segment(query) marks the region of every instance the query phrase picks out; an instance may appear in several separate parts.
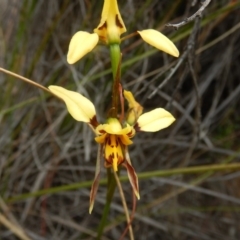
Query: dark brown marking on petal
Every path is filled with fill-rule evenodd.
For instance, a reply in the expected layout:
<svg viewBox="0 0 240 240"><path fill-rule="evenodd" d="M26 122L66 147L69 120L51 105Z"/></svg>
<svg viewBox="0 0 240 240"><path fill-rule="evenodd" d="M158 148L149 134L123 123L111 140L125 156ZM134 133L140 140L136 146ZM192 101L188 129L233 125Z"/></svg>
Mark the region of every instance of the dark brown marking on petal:
<svg viewBox="0 0 240 240"><path fill-rule="evenodd" d="M98 30L104 30L102 29L107 28L107 22L104 22L104 24L102 26L98 27Z"/></svg>
<svg viewBox="0 0 240 240"><path fill-rule="evenodd" d="M140 127L138 123L137 123L134 125L134 129L137 131L141 131Z"/></svg>
<svg viewBox="0 0 240 240"><path fill-rule="evenodd" d="M117 13L115 20L116 24L119 28L123 28L123 26L120 21L119 18L118 14Z"/></svg>
<svg viewBox="0 0 240 240"><path fill-rule="evenodd" d="M132 134L132 129L127 135L127 136L131 136Z"/></svg>
<svg viewBox="0 0 240 240"><path fill-rule="evenodd" d="M126 167L128 173L128 177L131 185L132 185L133 191L134 189L135 194L137 193L139 196L139 191L138 178L136 173L134 169L131 164L129 164L126 160L123 165Z"/></svg>
<svg viewBox="0 0 240 240"><path fill-rule="evenodd" d="M107 159L106 157L106 161L111 164L112 164L112 161L114 157L114 154L112 152Z"/></svg>
<svg viewBox="0 0 240 240"><path fill-rule="evenodd" d="M111 146L111 141L110 136L107 141L108 141L108 145Z"/></svg>
<svg viewBox="0 0 240 240"><path fill-rule="evenodd" d="M117 137L116 142L116 146L117 148L119 144L118 139Z"/></svg>
<svg viewBox="0 0 240 240"><path fill-rule="evenodd" d="M105 156L105 160L107 160L104 162L108 162L106 163L111 164L111 156L108 157L110 158L106 158Z"/></svg>
<svg viewBox="0 0 240 240"><path fill-rule="evenodd" d="M97 120L96 116L95 114L91 120L90 118L90 123L89 121L90 125L92 125L94 128L95 129L99 124Z"/></svg>

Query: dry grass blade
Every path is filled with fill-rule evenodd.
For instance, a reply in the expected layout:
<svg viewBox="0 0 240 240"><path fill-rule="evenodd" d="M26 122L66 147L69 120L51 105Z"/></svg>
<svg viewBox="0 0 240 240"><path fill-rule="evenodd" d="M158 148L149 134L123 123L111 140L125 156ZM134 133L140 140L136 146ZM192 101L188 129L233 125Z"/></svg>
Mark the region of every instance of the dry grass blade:
<svg viewBox="0 0 240 240"><path fill-rule="evenodd" d="M22 240L32 240L24 233L23 229L19 228L19 226L17 226L8 220L4 215L0 213L0 221L3 225L4 226L12 232Z"/></svg>

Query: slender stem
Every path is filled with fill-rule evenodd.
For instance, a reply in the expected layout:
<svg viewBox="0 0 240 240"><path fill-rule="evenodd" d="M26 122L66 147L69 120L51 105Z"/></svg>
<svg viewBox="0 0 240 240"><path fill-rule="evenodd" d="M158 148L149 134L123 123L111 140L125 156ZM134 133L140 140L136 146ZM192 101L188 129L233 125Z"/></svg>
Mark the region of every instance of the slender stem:
<svg viewBox="0 0 240 240"><path fill-rule="evenodd" d="M125 212L125 217L126 215L127 222L129 225L129 231L130 239L133 240L134 240L133 230L132 229L131 222L127 206L124 194L122 188L119 178L116 172L114 170L113 173L114 171L114 176L117 184L118 186L119 191L121 198L123 207Z"/></svg>
<svg viewBox="0 0 240 240"><path fill-rule="evenodd" d="M113 77L112 94L112 108L110 114L111 117L116 118L117 118L118 113L119 101L119 86L121 74L121 55L120 48L118 44L114 44L110 45L110 52L112 68Z"/></svg>
<svg viewBox="0 0 240 240"><path fill-rule="evenodd" d="M39 88L49 93L51 93L50 90L42 85L35 82L31 80L20 75L14 73L10 71L6 70L2 68L0 68L0 71L12 76L17 78L23 81Z"/></svg>
<svg viewBox="0 0 240 240"><path fill-rule="evenodd" d="M108 47L110 47L110 51L111 63L112 67L113 79L115 80L118 70L119 66L119 64L121 57L121 53L119 44L112 44Z"/></svg>
<svg viewBox="0 0 240 240"><path fill-rule="evenodd" d="M133 203L132 212L130 217L130 221L122 234L119 240L123 240L125 235L126 235L127 232L129 228L130 227L134 217L136 210L136 196L134 191L132 188L132 195Z"/></svg>
<svg viewBox="0 0 240 240"><path fill-rule="evenodd" d="M111 171L111 169L107 169L107 176L108 180L107 183L108 189L106 197L106 203L104 207L103 214L100 222L98 226L98 232L96 240L101 240L101 239L103 232L104 228L106 224L107 217L109 212L111 203L114 193L116 186L116 182L114 177Z"/></svg>
<svg viewBox="0 0 240 240"><path fill-rule="evenodd" d="M54 94L47 88L42 85L35 82L29 79L17 74L7 70L0 67L0 72L2 72L9 75L17 78L26 83L30 84L34 86L51 94L55 97L62 101L64 101L61 98Z"/></svg>
<svg viewBox="0 0 240 240"><path fill-rule="evenodd" d="M121 124L124 119L124 112L125 114L124 107L124 103L123 90L122 86L119 82L119 96L120 100L121 112L119 119L119 120Z"/></svg>

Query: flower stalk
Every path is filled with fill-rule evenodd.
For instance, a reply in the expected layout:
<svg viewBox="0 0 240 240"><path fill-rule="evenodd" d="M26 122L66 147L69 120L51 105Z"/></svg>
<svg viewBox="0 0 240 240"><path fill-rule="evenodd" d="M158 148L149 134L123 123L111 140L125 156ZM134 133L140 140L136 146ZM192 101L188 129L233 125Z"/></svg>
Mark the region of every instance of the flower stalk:
<svg viewBox="0 0 240 240"><path fill-rule="evenodd" d="M129 224L128 230L129 228L129 235L131 240L134 240L133 230L132 229L131 220L130 218L128 209L125 198L121 184L121 183L117 174L115 171L113 171L116 182L118 187L122 202L125 214L127 221L128 226Z"/></svg>
<svg viewBox="0 0 240 240"><path fill-rule="evenodd" d="M110 117L117 118L119 109L120 94L119 89L121 74L121 55L119 45L117 47L116 44L110 46L111 54L112 66L113 78L114 80L112 86L112 107L110 113Z"/></svg>
<svg viewBox="0 0 240 240"><path fill-rule="evenodd" d="M108 47L110 48L110 53L111 63L113 79L115 79L117 75L117 73L118 71L120 76L120 71L121 67L120 66L121 56L120 45L118 44L112 44Z"/></svg>

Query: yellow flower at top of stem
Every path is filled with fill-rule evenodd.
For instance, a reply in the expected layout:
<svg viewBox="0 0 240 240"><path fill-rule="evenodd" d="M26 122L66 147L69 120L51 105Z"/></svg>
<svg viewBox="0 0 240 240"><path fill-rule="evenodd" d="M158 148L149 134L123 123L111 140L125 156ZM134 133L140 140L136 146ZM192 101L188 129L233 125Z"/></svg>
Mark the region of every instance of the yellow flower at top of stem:
<svg viewBox="0 0 240 240"><path fill-rule="evenodd" d="M121 35L126 32L126 28L118 8L117 0L104 0L104 3L100 22L98 26L94 29L94 33L90 33L83 31L79 31L74 34L70 42L67 56L67 60L69 64L73 64L79 60L88 53L94 49L97 44L98 44L99 40L107 45L120 44L123 40L135 35L139 35L145 42L160 50L165 52L175 57L179 57L179 52L178 50L171 40L158 31L153 29L148 29L140 31L136 31L135 33L125 37L121 39Z"/></svg>
<svg viewBox="0 0 240 240"><path fill-rule="evenodd" d="M107 44L116 44L114 43L120 44L120 35L125 32L126 32L126 28L123 21L120 13L118 7L117 0L105 0L102 12L101 20L97 28L94 29L94 32L97 33L101 41Z"/></svg>

